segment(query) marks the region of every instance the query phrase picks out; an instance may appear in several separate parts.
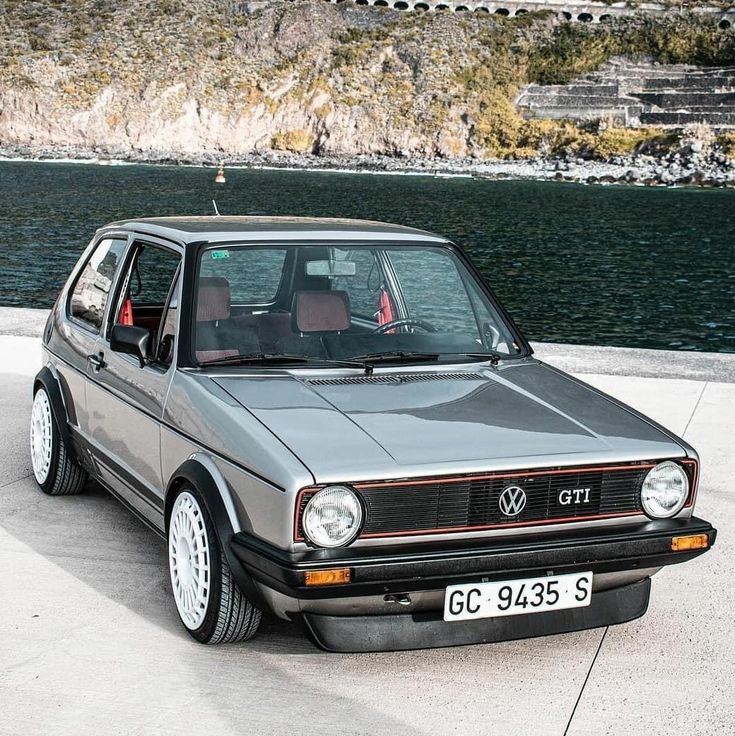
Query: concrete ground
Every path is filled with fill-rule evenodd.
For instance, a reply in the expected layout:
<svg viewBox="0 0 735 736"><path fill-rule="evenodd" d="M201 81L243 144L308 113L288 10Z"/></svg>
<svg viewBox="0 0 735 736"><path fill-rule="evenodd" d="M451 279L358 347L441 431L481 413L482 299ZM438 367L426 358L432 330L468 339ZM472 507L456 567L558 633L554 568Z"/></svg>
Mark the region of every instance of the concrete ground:
<svg viewBox="0 0 735 736"><path fill-rule="evenodd" d="M0 601L0 735L170 734L174 733L346 735L370 734L586 735L735 734L735 645L733 641L735 504L731 486L735 424L735 357L687 355L692 370L706 379L675 378L667 355L639 352L630 360L606 349L540 345L539 354L563 367L612 365L611 373L632 372L657 373L656 364L667 378L586 373L584 379L640 409L688 440L701 452L703 470L697 513L717 525L720 535L715 550L690 563L665 569L655 577L650 610L644 618L618 627L524 641L417 652L358 655L327 654L316 649L294 625L269 620L253 642L209 648L193 642L179 625L169 587L164 543L94 484L82 496L53 498L41 494L32 478L27 447L31 378L40 362L36 338L0 335Z"/></svg>

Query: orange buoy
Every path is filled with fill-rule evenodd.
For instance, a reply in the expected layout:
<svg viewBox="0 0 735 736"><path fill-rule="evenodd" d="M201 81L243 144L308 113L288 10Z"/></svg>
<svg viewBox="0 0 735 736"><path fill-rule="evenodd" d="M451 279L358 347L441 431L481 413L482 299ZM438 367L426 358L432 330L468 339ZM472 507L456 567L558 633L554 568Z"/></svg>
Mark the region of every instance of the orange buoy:
<svg viewBox="0 0 735 736"><path fill-rule="evenodd" d="M226 179L224 173L224 165L221 163L218 169L215 179L215 183L225 183Z"/></svg>

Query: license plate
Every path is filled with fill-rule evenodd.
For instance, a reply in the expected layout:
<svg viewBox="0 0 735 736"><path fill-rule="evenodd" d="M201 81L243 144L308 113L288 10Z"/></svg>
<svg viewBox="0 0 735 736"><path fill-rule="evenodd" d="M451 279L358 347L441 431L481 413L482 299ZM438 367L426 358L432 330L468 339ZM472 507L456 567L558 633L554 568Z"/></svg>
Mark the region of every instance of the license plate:
<svg viewBox="0 0 735 736"><path fill-rule="evenodd" d="M453 621L523 614L588 606L591 601L593 572L569 574L493 582L474 583L450 586L446 588L444 607L444 621Z"/></svg>

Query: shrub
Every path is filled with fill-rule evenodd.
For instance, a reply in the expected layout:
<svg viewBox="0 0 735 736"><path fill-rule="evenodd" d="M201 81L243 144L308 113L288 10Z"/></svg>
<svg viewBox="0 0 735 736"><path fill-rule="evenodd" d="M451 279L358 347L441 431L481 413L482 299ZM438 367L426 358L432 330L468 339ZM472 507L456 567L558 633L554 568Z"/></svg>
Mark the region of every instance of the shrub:
<svg viewBox="0 0 735 736"><path fill-rule="evenodd" d="M303 129L296 129L276 134L271 138L271 148L280 151L287 151L299 153L312 152L314 147L314 139L310 132Z"/></svg>
<svg viewBox="0 0 735 736"><path fill-rule="evenodd" d="M715 143L720 150L729 158L735 159L735 131L729 131L731 132L722 133L715 138Z"/></svg>

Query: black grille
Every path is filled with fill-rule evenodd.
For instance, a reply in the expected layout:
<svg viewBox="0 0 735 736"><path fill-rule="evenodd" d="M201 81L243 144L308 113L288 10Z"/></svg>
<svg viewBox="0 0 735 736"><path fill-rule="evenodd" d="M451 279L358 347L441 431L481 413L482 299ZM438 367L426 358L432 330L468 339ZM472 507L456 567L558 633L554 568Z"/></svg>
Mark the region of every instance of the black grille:
<svg viewBox="0 0 735 736"><path fill-rule="evenodd" d="M640 466L621 470L576 470L571 472L483 478L469 478L457 481L359 488L367 511L363 535L516 524L594 516L623 514L640 511L640 490L643 479L650 466ZM500 498L504 490L513 487L522 488L526 501L520 513L508 516L501 511Z"/></svg>

